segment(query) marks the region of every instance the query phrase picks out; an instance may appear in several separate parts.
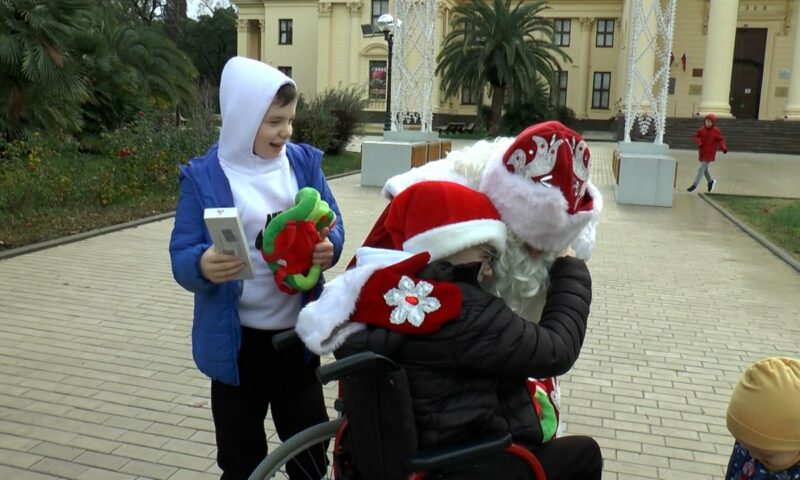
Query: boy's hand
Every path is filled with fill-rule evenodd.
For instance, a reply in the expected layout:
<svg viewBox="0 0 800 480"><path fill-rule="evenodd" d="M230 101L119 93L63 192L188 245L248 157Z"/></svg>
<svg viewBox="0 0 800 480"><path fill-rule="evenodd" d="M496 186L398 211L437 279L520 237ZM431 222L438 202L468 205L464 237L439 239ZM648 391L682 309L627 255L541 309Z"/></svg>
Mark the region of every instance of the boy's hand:
<svg viewBox="0 0 800 480"><path fill-rule="evenodd" d="M330 230L326 226L320 233L320 242L315 244L312 256L312 263L320 266L324 270L326 270L332 266L334 251L333 245L329 239L327 238Z"/></svg>
<svg viewBox="0 0 800 480"><path fill-rule="evenodd" d="M200 268L203 276L213 283L219 284L231 280L235 279L245 266L244 261L235 256L217 252L211 245L202 255L200 261Z"/></svg>
<svg viewBox="0 0 800 480"><path fill-rule="evenodd" d="M567 249L559 256L568 257L575 257L576 253L575 252L571 247L567 247Z"/></svg>

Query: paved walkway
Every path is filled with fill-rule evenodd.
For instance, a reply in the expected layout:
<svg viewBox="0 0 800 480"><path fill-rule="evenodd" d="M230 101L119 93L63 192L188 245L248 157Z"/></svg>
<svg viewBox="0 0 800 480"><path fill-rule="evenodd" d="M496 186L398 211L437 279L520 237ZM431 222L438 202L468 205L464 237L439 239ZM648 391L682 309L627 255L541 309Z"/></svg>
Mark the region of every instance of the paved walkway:
<svg viewBox="0 0 800 480"><path fill-rule="evenodd" d="M564 380L565 417L569 433L593 434L600 442L606 461L605 479L720 479L732 444L723 420L731 388L746 365L764 356L778 354L800 356L800 312L797 305L800 276L694 195L677 190L673 209L616 205L611 188L610 147L596 144L594 178L607 198L595 254L590 264L594 279L594 302L585 347L574 369ZM209 404L209 382L196 370L190 357L191 296L172 282L166 245L173 221L166 220L0 261L0 479L138 479L201 480L219 478ZM352 254L384 204L377 189L360 187L358 175L336 179L330 183L344 213L348 236L344 258ZM763 184L770 191L795 192L800 172L800 159L760 155L752 160L769 167L741 173L733 161L719 164L720 189L733 188L739 175L754 189ZM690 176L682 160L678 184Z"/></svg>

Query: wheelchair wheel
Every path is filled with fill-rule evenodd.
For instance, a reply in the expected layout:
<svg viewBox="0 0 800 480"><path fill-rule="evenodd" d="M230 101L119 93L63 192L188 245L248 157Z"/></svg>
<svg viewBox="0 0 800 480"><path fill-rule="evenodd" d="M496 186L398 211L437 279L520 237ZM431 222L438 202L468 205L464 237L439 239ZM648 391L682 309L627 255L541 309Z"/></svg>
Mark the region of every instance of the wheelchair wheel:
<svg viewBox="0 0 800 480"><path fill-rule="evenodd" d="M248 480L290 479L287 469L293 469L295 473L291 480L309 480L334 479L333 468L336 459L332 460L334 445L333 441L344 419L338 419L310 427L294 435L268 455L254 471ZM324 453L327 458L327 462L324 466L309 464L308 460L312 455L308 452Z"/></svg>

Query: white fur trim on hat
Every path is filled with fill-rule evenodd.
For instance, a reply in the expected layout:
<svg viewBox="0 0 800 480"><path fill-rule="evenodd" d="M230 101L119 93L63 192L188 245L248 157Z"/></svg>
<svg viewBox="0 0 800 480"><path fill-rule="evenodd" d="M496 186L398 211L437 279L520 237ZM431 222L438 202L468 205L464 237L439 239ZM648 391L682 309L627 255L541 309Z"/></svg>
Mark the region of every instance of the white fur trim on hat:
<svg viewBox="0 0 800 480"><path fill-rule="evenodd" d="M599 210L602 206L602 199L599 204L593 204L593 210L580 212L570 215L566 201L560 189L537 183L508 171L503 164L502 159L504 152L499 152L488 165L480 185L479 190L489 196L509 229L531 246L540 250L550 252L561 252L572 244L589 222L599 217ZM596 189L590 191L594 193Z"/></svg>
<svg viewBox="0 0 800 480"><path fill-rule="evenodd" d="M410 257L409 253L393 250L385 250L363 247L357 250L357 267L346 271L327 283L319 299L309 303L300 311L295 330L308 349L318 355L333 353L350 335L366 328L366 324L349 321L363 287L375 271Z"/></svg>
<svg viewBox="0 0 800 480"><path fill-rule="evenodd" d="M393 198L410 186L425 181L448 181L466 186L471 187L468 183L467 179L455 172L453 160L448 158L429 162L423 165L394 176L390 178L386 181L382 190L382 195L389 199Z"/></svg>
<svg viewBox="0 0 800 480"><path fill-rule="evenodd" d="M423 232L408 239L403 243L403 250L412 253L429 252L431 256L431 261L439 260L455 253L471 247L487 243L492 245L500 255L505 249L507 232L505 225L502 221L490 219L478 219L440 226Z"/></svg>

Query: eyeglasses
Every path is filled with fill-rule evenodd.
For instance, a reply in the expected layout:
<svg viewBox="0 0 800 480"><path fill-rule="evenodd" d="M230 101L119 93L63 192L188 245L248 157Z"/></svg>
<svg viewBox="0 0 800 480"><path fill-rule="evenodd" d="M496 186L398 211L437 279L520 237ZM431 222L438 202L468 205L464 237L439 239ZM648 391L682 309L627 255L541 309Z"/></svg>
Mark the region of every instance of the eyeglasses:
<svg viewBox="0 0 800 480"><path fill-rule="evenodd" d="M500 256L494 249L486 247L481 247L481 251L485 254L487 258L485 260L490 267L494 268L496 262Z"/></svg>

